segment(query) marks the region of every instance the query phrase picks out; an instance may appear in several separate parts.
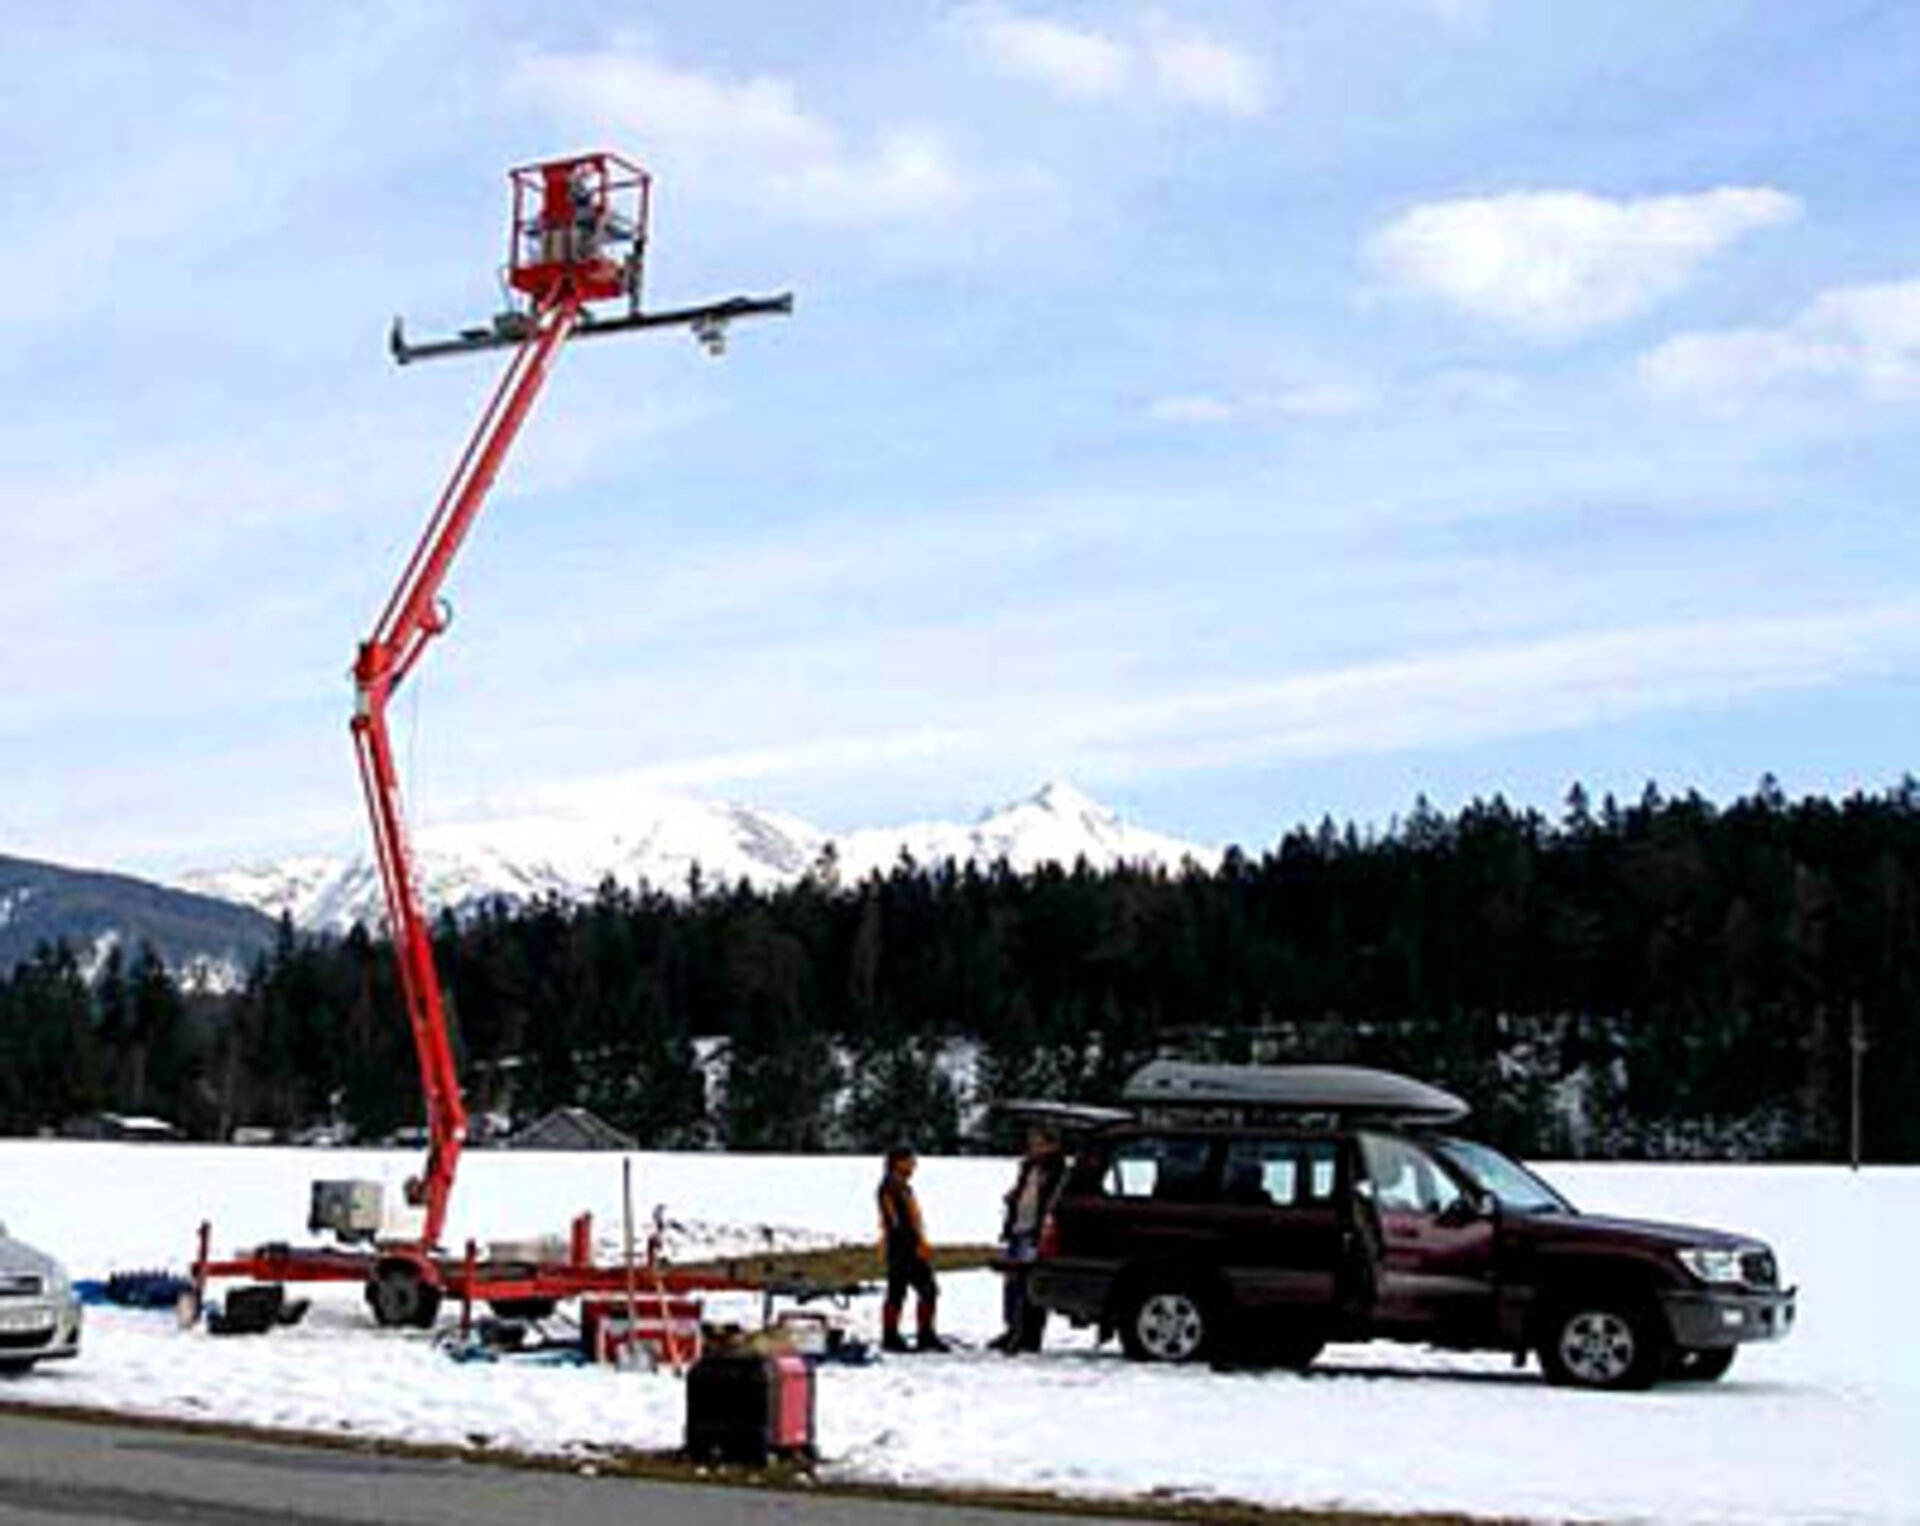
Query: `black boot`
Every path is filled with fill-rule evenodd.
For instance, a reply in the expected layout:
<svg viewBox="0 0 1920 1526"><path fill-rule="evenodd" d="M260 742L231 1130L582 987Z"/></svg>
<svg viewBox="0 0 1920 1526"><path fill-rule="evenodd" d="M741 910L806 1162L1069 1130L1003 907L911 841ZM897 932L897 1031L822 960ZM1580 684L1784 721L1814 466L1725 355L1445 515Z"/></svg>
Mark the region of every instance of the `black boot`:
<svg viewBox="0 0 1920 1526"><path fill-rule="evenodd" d="M888 1330L883 1335L880 1348L887 1353L907 1353L915 1349L906 1342L897 1330Z"/></svg>
<svg viewBox="0 0 1920 1526"><path fill-rule="evenodd" d="M945 1353L950 1351L950 1346L936 1333L930 1329L920 1331L918 1336L915 1349L923 1353Z"/></svg>

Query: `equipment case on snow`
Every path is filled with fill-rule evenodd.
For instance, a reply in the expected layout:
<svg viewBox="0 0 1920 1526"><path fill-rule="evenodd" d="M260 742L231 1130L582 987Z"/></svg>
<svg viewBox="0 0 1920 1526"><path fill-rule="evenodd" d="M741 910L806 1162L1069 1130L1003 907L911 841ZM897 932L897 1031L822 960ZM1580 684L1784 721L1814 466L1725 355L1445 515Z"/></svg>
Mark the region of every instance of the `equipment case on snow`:
<svg viewBox="0 0 1920 1526"><path fill-rule="evenodd" d="M763 1464L775 1457L811 1461L815 1456L815 1372L810 1362L796 1352L727 1351L706 1353L689 1371L687 1382L686 1451L693 1459Z"/></svg>

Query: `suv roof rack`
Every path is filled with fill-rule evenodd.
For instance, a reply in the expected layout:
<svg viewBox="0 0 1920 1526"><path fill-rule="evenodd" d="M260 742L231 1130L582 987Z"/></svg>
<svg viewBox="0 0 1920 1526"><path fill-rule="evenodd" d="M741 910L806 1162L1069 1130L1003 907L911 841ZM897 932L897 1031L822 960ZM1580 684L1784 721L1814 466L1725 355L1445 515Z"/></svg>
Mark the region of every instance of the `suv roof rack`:
<svg viewBox="0 0 1920 1526"><path fill-rule="evenodd" d="M1245 1113L1329 1115L1389 1119L1397 1122L1439 1124L1461 1119L1471 1110L1459 1097L1431 1085L1389 1072L1353 1066L1208 1064L1155 1059L1130 1077L1122 1096L1130 1104L1151 1109L1228 1110Z"/></svg>

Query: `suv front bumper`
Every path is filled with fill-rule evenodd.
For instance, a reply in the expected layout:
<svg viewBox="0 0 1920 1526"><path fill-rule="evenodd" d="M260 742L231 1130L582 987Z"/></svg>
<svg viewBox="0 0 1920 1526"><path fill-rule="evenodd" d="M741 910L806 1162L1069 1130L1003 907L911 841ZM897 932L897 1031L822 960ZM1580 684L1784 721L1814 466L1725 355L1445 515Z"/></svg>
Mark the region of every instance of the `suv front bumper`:
<svg viewBox="0 0 1920 1526"><path fill-rule="evenodd" d="M1797 1288L1781 1290L1692 1289L1661 1294L1661 1304L1676 1344L1685 1349L1723 1348L1751 1341L1782 1339L1791 1331L1796 1316Z"/></svg>

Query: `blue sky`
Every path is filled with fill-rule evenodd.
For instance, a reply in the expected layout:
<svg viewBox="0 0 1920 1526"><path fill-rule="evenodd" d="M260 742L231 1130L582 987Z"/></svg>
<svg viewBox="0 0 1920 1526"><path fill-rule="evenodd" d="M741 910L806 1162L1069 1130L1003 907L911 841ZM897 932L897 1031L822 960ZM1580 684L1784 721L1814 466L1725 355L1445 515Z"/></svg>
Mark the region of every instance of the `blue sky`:
<svg viewBox="0 0 1920 1526"><path fill-rule="evenodd" d="M1648 779L1726 799L1772 770L1792 793L1885 787L1914 766L1920 641L1920 157L1920 7L1480 0L1033 5L13 4L0 65L0 458L0 851L155 872L361 842L346 673L493 381L497 356L396 370L382 352L392 313L425 334L494 312L509 165L599 145L637 156L658 179L648 293L657 305L792 287L796 316L739 330L720 364L678 335L606 341L567 353L449 587L457 617L393 712L415 820L607 801L653 787L790 809L829 829L973 813L1062 777L1162 831L1258 847L1325 814L1381 824L1423 791L1446 808L1493 791L1556 812L1571 780L1633 796Z"/></svg>

